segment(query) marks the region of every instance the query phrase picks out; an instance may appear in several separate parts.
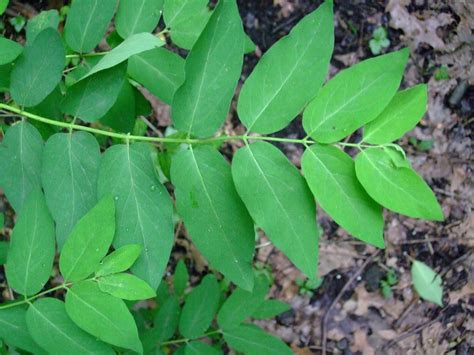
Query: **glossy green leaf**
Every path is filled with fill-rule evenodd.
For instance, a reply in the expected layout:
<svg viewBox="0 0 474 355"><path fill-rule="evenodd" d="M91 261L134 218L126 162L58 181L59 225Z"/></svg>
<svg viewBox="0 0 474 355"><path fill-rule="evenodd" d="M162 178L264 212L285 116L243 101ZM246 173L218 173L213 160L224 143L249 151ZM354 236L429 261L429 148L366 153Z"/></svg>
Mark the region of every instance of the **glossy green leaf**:
<svg viewBox="0 0 474 355"><path fill-rule="evenodd" d="M76 83L69 88L61 107L63 112L82 119L82 120L90 122L96 121L102 117L112 108L118 97L125 82L126 64L123 64L100 72L93 76L87 78Z"/></svg>
<svg viewBox="0 0 474 355"><path fill-rule="evenodd" d="M57 10L50 10L46 11L42 11L36 16L29 20L27 25L26 32L26 38L28 43L32 43L40 32L47 28L51 28L57 31L59 24L60 20L59 18L59 14Z"/></svg>
<svg viewBox="0 0 474 355"><path fill-rule="evenodd" d="M281 340L265 332L256 326L252 325L241 325L239 327L224 331L224 338L231 348L235 349L237 351L245 353L247 355L272 355L276 354L283 355L289 355L293 354L289 347Z"/></svg>
<svg viewBox="0 0 474 355"><path fill-rule="evenodd" d="M185 355L217 355L222 354L222 351L220 351L206 343L198 341L194 341L187 343L185 350Z"/></svg>
<svg viewBox="0 0 474 355"><path fill-rule="evenodd" d="M37 35L33 43L26 46L23 52L16 62L11 74L11 95L15 102L19 105L27 107L36 106L48 96L56 87L60 81L62 76L62 72L65 65L65 52L61 38L58 32L50 28L47 28Z"/></svg>
<svg viewBox="0 0 474 355"><path fill-rule="evenodd" d="M100 263L100 265L96 272L96 276L104 276L125 271L129 269L133 265L140 255L142 251L142 246L138 244L129 244L119 248L104 258Z"/></svg>
<svg viewBox="0 0 474 355"><path fill-rule="evenodd" d="M237 327L257 310L264 301L269 289L269 284L267 278L262 275L256 278L254 288L251 292L238 288L230 296L223 304L219 311L217 320L220 328L225 330Z"/></svg>
<svg viewBox="0 0 474 355"><path fill-rule="evenodd" d="M384 149L376 148L371 148L363 151L356 157L355 164L357 177L369 195L376 201L383 206L398 213L406 215L410 217L441 221L444 219L442 210L434 194L424 180L415 171L408 167L396 167L391 156Z"/></svg>
<svg viewBox="0 0 474 355"><path fill-rule="evenodd" d="M97 202L97 183L100 158L100 148L96 140L91 134L84 132L78 132L73 134L59 133L54 135L47 141L43 151L42 182L48 207L56 223L56 237L60 250L69 234L78 220L84 216Z"/></svg>
<svg viewBox="0 0 474 355"><path fill-rule="evenodd" d="M383 231L384 223L381 206L374 201L366 192L357 179L354 162L350 156L334 146L326 146L315 144L306 150L302 159L302 169L309 186L320 206L341 226L354 236L361 240L381 248L384 247Z"/></svg>
<svg viewBox="0 0 474 355"><path fill-rule="evenodd" d="M5 135L0 149L2 156L2 172L0 175L0 186L4 191L5 195L16 212L20 211L31 191L41 188L41 175L42 153L44 143L37 129L26 121L22 121L10 127Z"/></svg>
<svg viewBox="0 0 474 355"><path fill-rule="evenodd" d="M176 296L182 297L183 296L187 286L189 279L189 274L186 265L183 260L180 260L177 265L174 272L173 277L174 292Z"/></svg>
<svg viewBox="0 0 474 355"><path fill-rule="evenodd" d="M225 121L234 92L241 73L243 58L243 46L244 34L240 17L235 0L220 0L203 32L186 59L185 70L186 79L183 85L179 88L174 96L172 106L172 117L176 127L180 131L199 136L208 136L213 134Z"/></svg>
<svg viewBox="0 0 474 355"><path fill-rule="evenodd" d="M161 305L154 319L154 329L153 327L154 338L157 344L172 338L176 331L179 323L180 307L179 301L177 297L171 296Z"/></svg>
<svg viewBox="0 0 474 355"><path fill-rule="evenodd" d="M129 133L133 132L136 120L135 93L133 86L127 81L125 81L114 104L101 120L101 122L119 132Z"/></svg>
<svg viewBox="0 0 474 355"><path fill-rule="evenodd" d="M211 265L222 273L230 280L245 289L251 290L253 286L253 279L252 264L255 236L253 223L235 189L231 175L230 167L220 153L208 146L202 146L194 149L183 151L174 156L171 168L171 179L174 185L178 211L194 243L198 249L209 261Z"/></svg>
<svg viewBox="0 0 474 355"><path fill-rule="evenodd" d="M156 296L155 291L144 281L131 274L125 273L119 273L101 277L98 280L99 288L103 291L121 299L132 300L143 300L152 298Z"/></svg>
<svg viewBox="0 0 474 355"><path fill-rule="evenodd" d="M170 28L171 40L178 46L187 49L191 49L198 39L208 22L212 12L208 8L209 0L164 0L163 14L164 20L168 28Z"/></svg>
<svg viewBox="0 0 474 355"><path fill-rule="evenodd" d="M111 68L125 61L134 55L151 50L155 48L163 46L165 42L159 38L149 33L139 33L131 36L104 56L81 80L101 71Z"/></svg>
<svg viewBox="0 0 474 355"><path fill-rule="evenodd" d="M21 210L11 237L6 268L6 273L8 285L18 293L27 296L33 295L39 292L47 282L51 274L55 251L54 223L48 211L43 193L38 189L30 193Z"/></svg>
<svg viewBox="0 0 474 355"><path fill-rule="evenodd" d="M0 65L2 65L7 64L12 62L22 53L23 49L21 45L14 41L4 38L5 37L0 37Z"/></svg>
<svg viewBox="0 0 474 355"><path fill-rule="evenodd" d="M0 310L0 339L4 340L9 346L13 346L33 353L38 353L42 350L34 341L28 330L26 320L26 309L22 307L16 307Z"/></svg>
<svg viewBox="0 0 474 355"><path fill-rule="evenodd" d="M75 282L85 279L98 269L100 262L107 253L114 237L115 231L115 209L114 202L111 196L106 196L99 201L74 227L71 233L68 237L61 252L59 264L61 273L65 280Z"/></svg>
<svg viewBox="0 0 474 355"><path fill-rule="evenodd" d="M9 243L4 241L0 241L0 265L4 265L6 263L8 254L9 244Z"/></svg>
<svg viewBox="0 0 474 355"><path fill-rule="evenodd" d="M233 158L232 173L237 190L257 225L263 229L274 244L300 269L310 278L315 278L318 260L318 230L316 224L316 209L312 194L298 170L292 165L283 153L271 144L263 142L258 142L240 149Z"/></svg>
<svg viewBox="0 0 474 355"><path fill-rule="evenodd" d="M158 180L152 160L152 149L148 144L136 143L131 145L115 145L108 149L103 156L100 169L98 186L99 196L110 194L114 196L116 208L117 224L116 236L114 242L115 249L131 243L139 244L143 247L143 251L131 270L155 289L160 282L168 261L174 238L174 229L172 217L173 207L171 200L166 190Z"/></svg>
<svg viewBox="0 0 474 355"><path fill-rule="evenodd" d="M251 314L251 317L255 319L268 319L273 318L292 309L287 303L277 300L267 300L260 304L256 311Z"/></svg>
<svg viewBox="0 0 474 355"><path fill-rule="evenodd" d="M132 79L140 83L153 94L166 103L171 104L174 95L177 89L181 86L184 81L184 59L178 55L164 48L158 48L133 56L129 60L128 69L128 73Z"/></svg>
<svg viewBox="0 0 474 355"><path fill-rule="evenodd" d="M308 135L320 143L330 143L335 142L351 134L356 130L374 119L385 109L396 93L400 84L409 54L407 48L399 51L365 60L341 72L328 82L319 92L315 98L304 111L303 126Z"/></svg>
<svg viewBox="0 0 474 355"><path fill-rule="evenodd" d="M152 32L156 27L161 16L161 12L163 5L163 0L122 0L120 1L115 21L116 29L118 33L122 38L126 38L134 34L145 32Z"/></svg>
<svg viewBox="0 0 474 355"><path fill-rule="evenodd" d="M418 294L424 299L430 302L432 302L442 307L443 306L442 295L443 295L442 280L440 276L432 269L424 263L416 260L414 260L412 264L411 270L411 274L414 287Z"/></svg>
<svg viewBox="0 0 474 355"><path fill-rule="evenodd" d="M421 84L411 88L398 92L378 117L366 125L364 129L364 134L363 141L373 144L383 144L392 142L402 137L404 134L413 129L426 112L428 99L427 84Z"/></svg>
<svg viewBox="0 0 474 355"><path fill-rule="evenodd" d="M265 134L276 132L287 126L291 120L297 116L308 103L318 92L327 74L328 68L334 45L333 6L332 1L326 1L317 10L306 16L293 28L289 35L281 39L266 52L242 87L238 103L238 115L249 131Z"/></svg>
<svg viewBox="0 0 474 355"><path fill-rule="evenodd" d="M74 285L67 293L66 298L66 311L70 318L82 329L103 341L119 347L133 350L139 353L142 353L142 346L138 336L137 328L134 320L124 301L109 295L101 291L96 283L92 281L85 281Z"/></svg>
<svg viewBox="0 0 474 355"><path fill-rule="evenodd" d="M191 293L187 296L186 301L180 316L179 325L179 331L185 338L194 339L203 335L210 326L218 307L220 298L220 292L218 283L214 275L208 274L199 285L193 289Z"/></svg>
<svg viewBox="0 0 474 355"><path fill-rule="evenodd" d="M99 341L78 327L67 315L64 303L58 299L50 298L43 298L34 302L29 308L26 315L26 320L29 331L35 342L50 354L115 354L115 352L107 345Z"/></svg>
<svg viewBox="0 0 474 355"><path fill-rule="evenodd" d="M65 39L69 47L75 51L81 53L89 52L97 46L104 36L108 28L110 22L114 14L117 0L76 0L72 5L68 13L65 29Z"/></svg>

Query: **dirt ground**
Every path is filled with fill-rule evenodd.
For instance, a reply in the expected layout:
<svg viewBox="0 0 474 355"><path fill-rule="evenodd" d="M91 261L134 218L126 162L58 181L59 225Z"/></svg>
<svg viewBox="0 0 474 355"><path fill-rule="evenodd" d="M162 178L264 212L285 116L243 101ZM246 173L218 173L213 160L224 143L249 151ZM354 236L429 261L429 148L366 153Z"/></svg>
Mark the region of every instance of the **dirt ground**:
<svg viewBox="0 0 474 355"><path fill-rule="evenodd" d="M256 258L262 270L270 270L274 277L271 296L291 303L292 310L271 321L259 321L260 325L286 340L298 354L320 353L324 348L328 353L347 354L474 354L474 271L473 156L472 137L474 126L474 68L473 64L474 42L474 2L470 0L363 0L343 1L335 0L335 22L336 44L329 75L372 55L369 42L375 29L381 25L387 29L390 46L383 51L391 51L406 47L411 48L411 57L402 86L406 87L421 83L429 84L429 109L421 123L400 142L415 168L433 188L443 208L446 218L442 223L418 221L386 212L386 250L380 251L358 242L337 226L323 211L319 211L318 218L322 233L320 244L320 272L323 282L312 294L303 294L294 280L303 276L262 235ZM243 78L248 76L260 56L276 41L287 33L306 14L317 8L321 0L238 0L246 31L257 45L257 52L246 57ZM411 287L410 268L412 258L423 261L435 269L443 278L444 308L421 301ZM187 238L185 230L180 224L176 232L177 240L169 270L173 270L174 260L184 259L193 272L192 281L198 281L207 266ZM169 111L155 100L152 121L161 129L169 122ZM399 281L391 288L392 296L384 299L380 285L390 269L394 271ZM297 119L287 129L275 135L289 137L304 137L301 120ZM299 146L285 145L281 147L298 167L303 149ZM238 122L234 110L224 128L230 134L244 133ZM223 146L222 150L229 158L238 147L238 142ZM31 1L37 9L47 6L45 1ZM360 137L356 132L350 140L355 141Z"/></svg>

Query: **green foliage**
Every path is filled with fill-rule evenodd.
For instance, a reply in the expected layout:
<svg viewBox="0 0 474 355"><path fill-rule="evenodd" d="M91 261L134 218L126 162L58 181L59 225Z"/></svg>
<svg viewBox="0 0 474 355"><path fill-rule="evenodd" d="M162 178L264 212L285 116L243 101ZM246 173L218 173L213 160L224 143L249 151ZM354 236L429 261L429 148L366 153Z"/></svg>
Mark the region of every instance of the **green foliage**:
<svg viewBox="0 0 474 355"><path fill-rule="evenodd" d="M387 36L387 30L383 27L379 27L373 31L372 39L369 42L369 46L372 53L372 54L377 55L381 53L383 49L388 48L390 45L390 41Z"/></svg>
<svg viewBox="0 0 474 355"><path fill-rule="evenodd" d="M413 169L403 149L394 142L416 126L427 109L427 87L421 84L398 92L408 57L406 49L366 60L342 71L323 85L334 45L333 4L328 0L301 21L265 53L243 85L237 104L237 116L249 131L241 136L216 135L226 118L242 70L244 53L256 48L244 32L236 0L221 0L210 10L208 1L168 0L75 0L69 8L43 12L29 21L26 30L26 46L0 37L0 90L9 101L0 105L0 111L13 114L1 123L5 134L0 145L0 187L18 216L9 242L0 242L0 263L5 263L7 282L18 300L0 305L2 350L37 353L148 353L207 354L222 353L225 346L246 354L291 354L287 344L249 323L251 319L268 319L290 309L284 302L266 299L272 272L254 262L256 227L261 228L271 242L310 278L299 284L302 293L311 294L321 281L317 276L319 230L316 223L316 203L356 239L383 248L383 207L416 218L443 220L442 210L430 188ZM172 277L163 279L173 245L175 225L183 225L192 242L209 263L209 274L198 283L180 260ZM441 279L430 269L415 261L412 267L414 286L423 298L441 305ZM308 136L302 139L260 135L282 130L303 111L303 126ZM304 176L272 142L300 144L305 150L301 160ZM153 95L171 107L172 124L161 134L164 124L161 108L145 121L136 118L150 115ZM95 52L116 14L108 52ZM389 272L380 285L387 297L396 279ZM235 156L229 145L219 153L219 146L230 140L241 141ZM420 142L412 138L410 142L421 151L434 141ZM9 20L20 32L27 21L20 18ZM348 137L363 128L363 139L354 143ZM165 27L157 30L162 8ZM356 147L355 160L344 151ZM23 121L11 125L18 115ZM178 51L170 45L191 51Z"/></svg>
<svg viewBox="0 0 474 355"><path fill-rule="evenodd" d="M299 288L299 293L302 295L312 297L314 293L314 291L320 287L323 282L323 278L320 278L312 280L300 278L296 279L296 284Z"/></svg>
<svg viewBox="0 0 474 355"><path fill-rule="evenodd" d="M443 80L447 80L450 78L448 68L446 65L443 65L441 66L435 70L434 75L435 80L439 81Z"/></svg>
<svg viewBox="0 0 474 355"><path fill-rule="evenodd" d="M2 15L5 11L8 6L9 2L9 0L0 0L0 15Z"/></svg>

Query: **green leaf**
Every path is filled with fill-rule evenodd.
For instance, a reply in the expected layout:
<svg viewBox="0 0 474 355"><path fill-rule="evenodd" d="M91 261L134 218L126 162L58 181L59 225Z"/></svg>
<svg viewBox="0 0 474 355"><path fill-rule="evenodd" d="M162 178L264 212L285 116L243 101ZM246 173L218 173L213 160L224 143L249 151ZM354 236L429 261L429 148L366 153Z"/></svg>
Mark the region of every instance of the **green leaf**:
<svg viewBox="0 0 474 355"><path fill-rule="evenodd" d="M180 308L179 299L175 296L170 296L160 307L154 319L154 328L152 328L154 335L155 343L160 343L169 339L175 334L179 322Z"/></svg>
<svg viewBox="0 0 474 355"><path fill-rule="evenodd" d="M414 260L412 264L411 270L411 274L414 287L418 294L424 299L430 302L432 302L442 307L443 306L442 295L443 294L442 281L441 277L432 269L424 263L416 260Z"/></svg>
<svg viewBox="0 0 474 355"><path fill-rule="evenodd" d="M0 65L2 65L7 64L12 62L22 53L23 49L21 45L14 41L4 38L5 37L0 37Z"/></svg>
<svg viewBox="0 0 474 355"><path fill-rule="evenodd" d="M11 74L11 95L15 102L19 105L27 107L36 106L42 101L56 88L62 77L62 72L65 65L65 52L60 35L55 29L47 28L38 35L32 44L28 44L21 55L16 62Z"/></svg>
<svg viewBox="0 0 474 355"><path fill-rule="evenodd" d="M117 222L116 236L114 242L115 249L133 243L139 244L143 247L143 251L138 260L130 270L144 280L154 289L158 286L167 264L174 240L173 207L171 200L166 190L158 180L152 160L152 149L148 144L136 143L131 145L115 145L108 149L102 157L99 175L98 188L99 197L110 194L115 198Z"/></svg>
<svg viewBox="0 0 474 355"><path fill-rule="evenodd" d="M421 84L408 89L398 92L378 117L366 125L364 129L364 134L363 141L373 144L383 144L392 142L400 138L406 133L414 128L426 111L428 96L426 84Z"/></svg>
<svg viewBox="0 0 474 355"><path fill-rule="evenodd" d="M56 223L56 238L60 250L69 234L78 220L84 216L97 202L97 182L100 159L100 148L96 140L90 133L78 132L73 134L59 133L54 135L47 141L43 151L42 180L46 201L53 218Z"/></svg>
<svg viewBox="0 0 474 355"><path fill-rule="evenodd" d="M184 59L178 55L164 48L158 48L133 56L129 59L128 72L131 78L141 84L156 96L166 103L171 104L174 95L177 89L181 86L184 81Z"/></svg>
<svg viewBox="0 0 474 355"><path fill-rule="evenodd" d="M143 300L152 298L156 296L155 291L144 281L131 274L125 273L119 273L100 277L98 280L98 284L101 291L108 293L116 297L128 300Z"/></svg>
<svg viewBox="0 0 474 355"><path fill-rule="evenodd" d="M126 64L124 64L102 71L93 76L87 78L76 83L69 88L61 107L63 112L74 116L80 118L85 121L92 122L96 121L105 115L112 107L116 101L125 82Z"/></svg>
<svg viewBox="0 0 474 355"><path fill-rule="evenodd" d="M64 303L58 299L50 298L44 298L34 302L29 308L26 315L26 320L29 331L35 341L45 350L50 354L63 354L67 353L86 354L115 354L115 352L107 345L99 341L79 328L67 315Z"/></svg>
<svg viewBox="0 0 474 355"><path fill-rule="evenodd" d="M94 49L104 36L108 28L110 22L114 14L117 0L78 0L74 2L69 10L65 27L65 40L69 47L75 51L81 53L89 52Z"/></svg>
<svg viewBox="0 0 474 355"><path fill-rule="evenodd" d="M122 38L126 38L134 34L145 32L152 32L156 27L161 16L161 12L163 5L163 0L121 0L119 6L115 20L116 29L118 33Z"/></svg>
<svg viewBox="0 0 474 355"><path fill-rule="evenodd" d="M4 241L0 241L0 265L4 265L6 263L8 254L9 244L8 242Z"/></svg>
<svg viewBox="0 0 474 355"><path fill-rule="evenodd" d="M171 40L178 46L185 49L191 49L199 38L209 20L211 13L208 7L209 0L196 0L192 1L188 0L164 0L163 17L167 27L170 28Z"/></svg>
<svg viewBox="0 0 474 355"><path fill-rule="evenodd" d="M101 71L111 68L125 61L134 55L151 50L155 48L163 46L165 42L159 38L149 33L139 33L131 36L104 56L81 80Z"/></svg>
<svg viewBox="0 0 474 355"><path fill-rule="evenodd" d="M26 309L22 307L16 307L0 310L0 339L3 339L9 346L13 346L36 354L42 349L35 343L28 330L26 320Z"/></svg>
<svg viewBox="0 0 474 355"><path fill-rule="evenodd" d="M54 227L54 223L48 211L44 197L40 189L31 192L20 212L10 240L10 245L6 267L6 275L9 286L19 293L26 296L34 295L40 291L49 279L52 269L55 252Z"/></svg>
<svg viewBox="0 0 474 355"><path fill-rule="evenodd" d="M223 304L219 311L217 320L220 328L225 330L237 327L257 310L264 301L269 288L268 279L262 275L256 278L254 289L251 292L238 288L230 296Z"/></svg>
<svg viewBox="0 0 474 355"><path fill-rule="evenodd" d="M369 195L376 201L383 206L398 213L406 215L413 218L420 218L441 221L444 219L442 210L434 194L424 180L415 171L408 167L398 167L393 163L392 156L383 149L375 148L371 148L363 151L356 157L355 164L357 177Z"/></svg>
<svg viewBox="0 0 474 355"><path fill-rule="evenodd" d="M173 157L171 169L171 179L175 188L175 192L178 213L182 216L186 227L194 243L198 249L209 261L212 266L221 272L230 280L245 289L251 290L253 286L252 262L254 249L255 237L253 223L236 191L232 180L230 168L228 164L219 152L208 146L199 146L201 147L180 152Z"/></svg>
<svg viewBox="0 0 474 355"><path fill-rule="evenodd" d="M281 340L265 332L256 326L252 325L241 325L239 327L224 331L224 338L231 348L235 349L237 351L245 353L247 355L272 355L276 354L283 355L289 355L293 354L289 347Z"/></svg>
<svg viewBox="0 0 474 355"><path fill-rule="evenodd" d="M58 121L63 121L63 115L60 109L60 105L63 98L60 86L62 86L61 82L41 103L35 106L28 109L29 112L40 116L49 118ZM44 140L46 140L59 131L59 127L38 121L32 120L29 122L36 127L40 133Z"/></svg>
<svg viewBox="0 0 474 355"><path fill-rule="evenodd" d="M0 0L0 15L4 15L3 14L8 6L9 2L9 0Z"/></svg>
<svg viewBox="0 0 474 355"><path fill-rule="evenodd" d="M218 307L220 298L220 293L219 286L214 275L208 274L199 285L193 289L191 293L187 296L186 301L180 316L179 325L179 331L185 338L194 339L202 336L210 326Z"/></svg>
<svg viewBox="0 0 474 355"><path fill-rule="evenodd" d="M180 260L177 265L174 272L173 278L174 292L178 297L182 297L183 296L187 286L189 279L189 274L186 265L183 260Z"/></svg>
<svg viewBox="0 0 474 355"><path fill-rule="evenodd" d="M65 280L75 282L85 279L98 269L101 261L107 253L114 237L115 231L115 208L113 198L107 195L99 201L86 215L79 220L68 237L61 253L59 263L61 273Z"/></svg>
<svg viewBox="0 0 474 355"><path fill-rule="evenodd" d="M316 224L316 208L312 194L298 170L293 166L282 152L271 144L263 142L258 142L240 149L233 158L232 173L237 190L257 225L263 229L274 244L300 269L310 278L315 278L318 261L318 230Z"/></svg>
<svg viewBox="0 0 474 355"><path fill-rule="evenodd" d="M116 346L121 347L142 353L142 346L139 339L136 325L132 315L123 301L100 291L98 285L92 281L85 281L74 285L67 293L66 298L66 311L69 316L79 327L101 340Z"/></svg>
<svg viewBox="0 0 474 355"><path fill-rule="evenodd" d="M270 319L290 310L292 309L287 303L277 300L265 300L250 316L255 319Z"/></svg>
<svg viewBox="0 0 474 355"><path fill-rule="evenodd" d="M302 168L307 182L317 201L326 212L341 226L354 236L361 240L384 249L384 242L383 235L384 223L381 206L374 201L365 191L357 179L354 162L350 156L334 146L326 146L315 144L306 150L302 159Z"/></svg>
<svg viewBox="0 0 474 355"><path fill-rule="evenodd" d="M128 270L135 262L140 255L142 250L142 246L138 244L130 244L119 248L104 258L100 263L100 265L95 274L97 277L104 276L121 272Z"/></svg>
<svg viewBox="0 0 474 355"><path fill-rule="evenodd" d="M10 83L10 75L13 68L13 67L12 63L4 65L0 65L0 93L7 92L9 91ZM1 54L0 58L2 58Z"/></svg>
<svg viewBox="0 0 474 355"><path fill-rule="evenodd" d="M377 117L389 103L397 92L409 54L407 48L399 51L365 60L341 72L328 82L319 92L315 98L304 111L303 124L305 130L312 138L321 143L333 143L351 134L356 130Z"/></svg>
<svg viewBox="0 0 474 355"><path fill-rule="evenodd" d="M101 122L119 132L130 133L132 132L135 125L136 117L136 111L135 92L133 86L127 81L125 81L121 89L115 102L108 112L101 118Z"/></svg>
<svg viewBox="0 0 474 355"><path fill-rule="evenodd" d="M217 355L222 354L222 351L220 351L213 347L207 344L200 341L194 341L187 343L187 344L185 348L185 355Z"/></svg>
<svg viewBox="0 0 474 355"><path fill-rule="evenodd" d="M179 88L174 96L172 106L172 117L176 127L180 131L199 136L210 136L224 123L238 81L240 77L243 61L243 46L244 34L240 17L235 0L220 0L202 34L187 57L185 67L185 75L186 79L183 85Z"/></svg>
<svg viewBox="0 0 474 355"><path fill-rule="evenodd" d="M265 134L276 132L287 126L290 121L297 116L308 103L318 92L327 74L328 68L334 45L333 6L332 1L326 1L317 10L306 16L293 28L289 35L281 39L266 52L242 87L238 103L238 115L249 131Z"/></svg>
<svg viewBox="0 0 474 355"><path fill-rule="evenodd" d="M45 29L50 28L57 30L59 25L60 20L59 18L59 14L57 10L49 10L47 11L43 11L41 12L30 20L28 22L26 30L26 35L27 43L32 43L40 32L41 32Z"/></svg>
<svg viewBox="0 0 474 355"><path fill-rule="evenodd" d="M10 127L4 137L0 151L2 154L2 172L0 175L0 185L10 203L17 213L20 211L31 191L36 190L41 188L41 172L43 141L37 129L26 121L22 121Z"/></svg>

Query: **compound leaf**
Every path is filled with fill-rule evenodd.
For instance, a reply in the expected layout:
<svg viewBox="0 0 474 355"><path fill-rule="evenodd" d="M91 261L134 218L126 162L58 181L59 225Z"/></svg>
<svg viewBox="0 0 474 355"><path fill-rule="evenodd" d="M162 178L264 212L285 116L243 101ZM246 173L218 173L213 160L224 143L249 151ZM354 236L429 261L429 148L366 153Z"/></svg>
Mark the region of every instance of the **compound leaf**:
<svg viewBox="0 0 474 355"><path fill-rule="evenodd" d="M34 295L40 291L49 279L52 269L55 252L54 223L48 211L44 196L41 190L39 189L31 192L20 212L10 240L10 245L6 267L6 275L9 286L19 293L26 296Z"/></svg>
<svg viewBox="0 0 474 355"><path fill-rule="evenodd" d="M161 12L163 5L163 0L121 0L119 6L115 20L116 29L118 33L122 38L126 38L134 34L153 31L157 25L161 16Z"/></svg>
<svg viewBox="0 0 474 355"><path fill-rule="evenodd" d="M62 77L62 72L65 65L65 50L62 42L61 37L57 31L51 28L47 28L37 35L34 41L26 46L23 52L17 60L11 74L11 84L10 88L12 97L17 104L27 107L36 106L42 101L56 88Z"/></svg>
<svg viewBox="0 0 474 355"><path fill-rule="evenodd" d="M97 277L104 276L128 270L135 262L138 258L142 250L142 246L138 244L129 244L119 248L107 256L101 261L100 265L95 274Z"/></svg>
<svg viewBox="0 0 474 355"><path fill-rule="evenodd" d="M349 135L365 124L375 119L389 103L397 92L409 54L407 48L399 51L365 60L341 72L332 79L322 88L314 99L305 109L303 117L303 126L308 135L320 143L333 143Z"/></svg>
<svg viewBox="0 0 474 355"><path fill-rule="evenodd" d="M61 273L65 280L75 282L85 279L98 269L101 261L107 253L114 237L115 231L115 210L114 201L111 196L106 196L99 201L86 215L79 220L68 237L61 252L59 264Z"/></svg>
<svg viewBox="0 0 474 355"><path fill-rule="evenodd" d="M50 137L43 149L42 182L48 207L56 224L56 237L59 249L61 249L67 237L78 220L84 216L97 202L97 183L100 158L100 148L96 140L91 134L84 132L79 132L72 134L59 133Z"/></svg>
<svg viewBox="0 0 474 355"><path fill-rule="evenodd" d="M3 65L8 64L12 62L22 53L23 49L21 45L14 41L7 39L3 37L0 37L0 65Z"/></svg>
<svg viewBox="0 0 474 355"><path fill-rule="evenodd" d="M182 218L194 243L199 250L209 261L212 266L224 274L230 280L245 289L252 289L253 281L252 262L255 236L253 223L237 193L233 184L229 165L219 152L207 146L202 146L198 148L182 151L173 157L171 169L171 179L174 185L178 212Z"/></svg>
<svg viewBox="0 0 474 355"><path fill-rule="evenodd" d="M373 144L383 144L392 142L400 138L406 133L414 128L426 111L428 96L426 84L421 84L397 93L388 105L376 119L368 123L364 128L364 134L363 141Z"/></svg>
<svg viewBox="0 0 474 355"><path fill-rule="evenodd" d="M138 331L133 317L124 302L120 299L109 295L101 291L96 283L92 281L84 281L74 285L67 293L66 298L66 311L70 318L82 329L103 341L119 347L133 350L142 354L142 346L138 336Z"/></svg>
<svg viewBox="0 0 474 355"><path fill-rule="evenodd" d="M0 339L4 340L9 346L13 346L35 354L39 353L41 349L32 338L27 326L26 319L26 308L17 306L15 307L0 310Z"/></svg>
<svg viewBox="0 0 474 355"><path fill-rule="evenodd" d="M69 47L75 51L81 53L87 53L94 49L104 36L107 30L109 24L114 14L117 0L76 0L72 5L68 13L65 29L65 40Z"/></svg>
<svg viewBox="0 0 474 355"><path fill-rule="evenodd" d="M26 314L26 320L29 331L35 341L45 350L50 354L62 354L66 353L87 354L91 353L96 354L115 354L115 352L107 345L99 341L78 327L67 315L64 303L58 299L50 298L44 298L34 302L29 308Z"/></svg>
<svg viewBox="0 0 474 355"><path fill-rule="evenodd" d="M44 143L39 132L36 128L26 121L22 121L10 127L4 137L0 151L2 154L2 172L0 175L0 185L13 208L18 213L21 209L31 191L41 188L41 176L42 154Z"/></svg>
<svg viewBox="0 0 474 355"><path fill-rule="evenodd" d="M116 236L114 242L114 247L119 248L125 245L134 243L143 246L143 251L137 261L130 270L144 280L154 289L158 286L168 261L174 239L173 214L173 206L167 191L158 179L152 160L152 149L148 144L137 143L129 145L115 145L108 149L102 157L99 173L98 190L99 196L111 194L115 198L116 212Z"/></svg>
<svg viewBox="0 0 474 355"><path fill-rule="evenodd" d="M310 278L315 278L318 260L318 232L316 224L316 209L312 194L298 170L292 165L281 151L269 143L257 142L240 149L233 158L232 173L237 190L257 225L263 229L274 244L300 269Z"/></svg>
<svg viewBox="0 0 474 355"><path fill-rule="evenodd" d="M434 194L424 180L413 170L409 166L401 167L397 167L393 161L392 156L383 149L377 148L369 148L358 154L355 161L355 165L357 177L369 195L376 201L383 206L398 213L406 215L413 218L420 218L439 221L443 221L443 212Z"/></svg>
<svg viewBox="0 0 474 355"><path fill-rule="evenodd" d="M30 20L28 22L26 30L26 38L28 43L32 43L40 32L47 28L51 28L57 30L60 21L59 14L57 10L50 10L46 11L41 12Z"/></svg>
<svg viewBox="0 0 474 355"><path fill-rule="evenodd" d="M442 285L442 280L440 276L432 269L426 264L416 260L414 260L412 264L411 270L411 274L414 287L417 292L422 298L426 300L434 303L442 307L443 306L442 297L443 292Z"/></svg>
<svg viewBox="0 0 474 355"><path fill-rule="evenodd" d="M177 91L174 96L172 106L172 117L176 127L180 131L199 136L208 136L213 134L225 120L238 81L240 77L243 60L243 46L244 34L240 17L235 0L220 0L202 34L187 57L185 67L185 82Z"/></svg>
<svg viewBox="0 0 474 355"><path fill-rule="evenodd" d="M302 159L302 168L307 182L317 201L321 206L336 222L350 233L361 240L381 248L384 247L383 233L384 223L381 206L374 201L366 192L357 179L354 163L351 157L336 147L316 144L306 150Z"/></svg>
<svg viewBox="0 0 474 355"><path fill-rule="evenodd" d="M179 321L179 330L182 335L187 338L192 339L198 338L204 334L211 324L217 310L220 298L220 293L219 286L214 275L207 275L198 286L193 289L186 299Z"/></svg>
<svg viewBox="0 0 474 355"><path fill-rule="evenodd" d="M252 318L257 319L270 319L290 310L291 310L291 306L286 303L278 300L265 300L251 315Z"/></svg>
<svg viewBox="0 0 474 355"><path fill-rule="evenodd" d="M98 283L100 290L119 298L129 300L143 300L152 298L156 296L155 291L144 281L131 274L125 273L114 274L105 276L98 278Z"/></svg>
<svg viewBox="0 0 474 355"><path fill-rule="evenodd" d="M242 87L238 103L238 115L249 131L266 134L275 132L287 126L290 121L297 116L308 103L317 93L326 77L334 43L333 16L332 1L327 1L316 10L303 18L292 30L289 35L281 39L266 52Z"/></svg>

